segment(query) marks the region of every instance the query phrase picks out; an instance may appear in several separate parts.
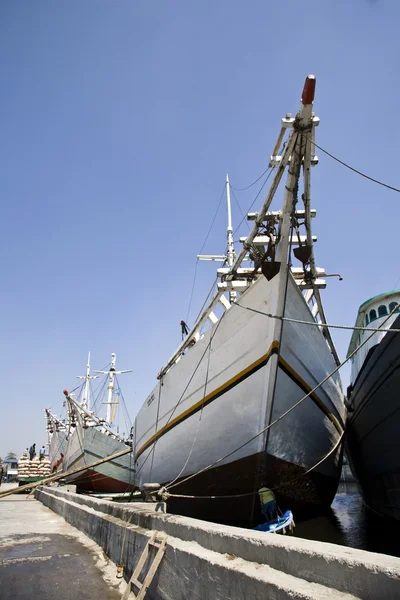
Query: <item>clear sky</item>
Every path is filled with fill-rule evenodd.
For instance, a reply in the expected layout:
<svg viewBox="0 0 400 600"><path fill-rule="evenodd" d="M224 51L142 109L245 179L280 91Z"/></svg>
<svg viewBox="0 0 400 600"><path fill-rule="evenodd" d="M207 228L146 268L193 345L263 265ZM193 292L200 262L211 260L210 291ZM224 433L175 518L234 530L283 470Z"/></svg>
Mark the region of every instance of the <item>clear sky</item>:
<svg viewBox="0 0 400 600"><path fill-rule="evenodd" d="M119 367L135 371L124 379L123 391L132 418L152 388L156 374L180 341L180 319L186 318L196 256L204 241L228 173L234 187L245 187L265 170L285 112L296 113L305 76L313 72L317 77L315 112L322 119L316 138L323 147L358 168L399 188L398 150L399 36L400 3L396 0L337 0L269 2L262 0L168 0L3 0L0 4L0 82L1 306L0 359L2 367L0 455L46 441L43 408L55 405L54 412L61 412L62 390L76 385L75 375L84 374L87 352L91 350L93 368L103 368L115 351ZM343 282L331 278L323 296L329 322L353 324L359 303L400 283L397 253L400 195L362 179L319 152L320 164L312 173L312 207L316 209L317 265L343 275ZM213 264L199 264L191 319L200 307L216 272ZM221 209L203 252L223 253L225 246L226 213ZM333 332L340 356L344 358L351 334ZM244 213L259 188L235 194ZM234 202L233 219L236 224L242 217Z"/></svg>

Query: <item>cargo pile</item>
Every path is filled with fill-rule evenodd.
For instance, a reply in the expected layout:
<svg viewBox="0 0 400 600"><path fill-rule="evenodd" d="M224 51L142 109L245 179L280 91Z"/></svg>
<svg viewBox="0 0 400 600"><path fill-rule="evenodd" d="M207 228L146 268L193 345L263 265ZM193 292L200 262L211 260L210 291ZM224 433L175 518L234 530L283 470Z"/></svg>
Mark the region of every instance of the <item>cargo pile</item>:
<svg viewBox="0 0 400 600"><path fill-rule="evenodd" d="M51 471L50 462L48 458L44 458L40 461L38 457L31 460L26 456L22 456L18 462L18 479L21 480L31 478L43 478L50 475Z"/></svg>

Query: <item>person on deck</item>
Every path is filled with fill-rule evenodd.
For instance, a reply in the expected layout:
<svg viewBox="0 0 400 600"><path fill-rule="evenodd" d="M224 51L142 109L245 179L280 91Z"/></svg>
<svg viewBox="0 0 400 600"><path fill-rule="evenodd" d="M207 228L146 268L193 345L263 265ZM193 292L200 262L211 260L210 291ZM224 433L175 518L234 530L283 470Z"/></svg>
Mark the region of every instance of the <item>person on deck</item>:
<svg viewBox="0 0 400 600"><path fill-rule="evenodd" d="M0 485L1 485L3 478L3 467L1 463L0 465Z"/></svg>
<svg viewBox="0 0 400 600"><path fill-rule="evenodd" d="M261 509L262 514L265 516L267 522L271 521L275 518L276 502L274 493L264 484L258 491L259 497L260 497Z"/></svg>
<svg viewBox="0 0 400 600"><path fill-rule="evenodd" d="M39 460L43 460L45 457L46 450L44 445L40 448L39 455Z"/></svg>
<svg viewBox="0 0 400 600"><path fill-rule="evenodd" d="M29 452L30 460L34 460L33 459L36 455L36 444L34 444L29 448Z"/></svg>

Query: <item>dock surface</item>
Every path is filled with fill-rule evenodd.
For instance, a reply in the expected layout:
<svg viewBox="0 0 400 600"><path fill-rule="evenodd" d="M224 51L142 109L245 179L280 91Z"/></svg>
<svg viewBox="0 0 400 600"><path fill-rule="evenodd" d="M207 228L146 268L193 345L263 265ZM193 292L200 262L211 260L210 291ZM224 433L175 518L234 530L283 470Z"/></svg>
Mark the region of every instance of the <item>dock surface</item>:
<svg viewBox="0 0 400 600"><path fill-rule="evenodd" d="M78 598L82 600L116 600L121 598L121 592L116 585L115 566L106 559L99 546L38 501L25 495L8 496L0 501L0 600L31 600L37 598L43 600L70 600ZM6 486L1 485L0 491L4 490Z"/></svg>

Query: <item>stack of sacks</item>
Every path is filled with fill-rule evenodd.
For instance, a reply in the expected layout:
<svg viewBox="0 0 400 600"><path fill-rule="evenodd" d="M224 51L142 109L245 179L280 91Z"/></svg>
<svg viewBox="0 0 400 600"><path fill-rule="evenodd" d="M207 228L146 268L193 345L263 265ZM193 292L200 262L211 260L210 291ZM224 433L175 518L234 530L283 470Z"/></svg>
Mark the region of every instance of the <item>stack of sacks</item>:
<svg viewBox="0 0 400 600"><path fill-rule="evenodd" d="M31 461L27 456L24 456L19 459L18 464L18 475L20 479L29 478L47 477L51 473L50 462L48 458L42 459L40 462L39 458L35 458Z"/></svg>
<svg viewBox="0 0 400 600"><path fill-rule="evenodd" d="M51 472L50 461L48 458L45 458L40 461L39 462L39 466L38 468L39 474L38 476L42 477L46 477L50 475Z"/></svg>
<svg viewBox="0 0 400 600"><path fill-rule="evenodd" d="M40 463L38 458L35 457L32 461L29 461L30 465L29 466L29 477L33 478L40 477L39 468Z"/></svg>
<svg viewBox="0 0 400 600"><path fill-rule="evenodd" d="M25 455L19 459L18 464L18 476L21 478L26 478L30 476L29 474L30 470L30 462L29 458Z"/></svg>

